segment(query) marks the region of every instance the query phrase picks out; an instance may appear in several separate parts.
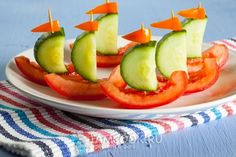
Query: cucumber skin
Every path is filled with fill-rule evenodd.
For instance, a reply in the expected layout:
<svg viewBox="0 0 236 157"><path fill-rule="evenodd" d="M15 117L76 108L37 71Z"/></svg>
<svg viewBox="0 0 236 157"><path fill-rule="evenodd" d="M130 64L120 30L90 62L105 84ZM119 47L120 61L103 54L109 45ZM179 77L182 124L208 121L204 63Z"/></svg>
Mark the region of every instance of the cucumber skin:
<svg viewBox="0 0 236 157"><path fill-rule="evenodd" d="M186 26L192 22L197 21L198 20L198 21L202 20L206 20L206 24L208 20L208 19L207 15L204 19L184 19L186 20L182 21L182 26L184 30ZM202 57L202 51L200 48L200 53L199 51L197 55L195 54L190 53L192 52L188 52L188 39L187 41L187 57L190 58L197 58ZM203 42L204 34L203 35L201 39L201 44ZM205 30L206 26L205 26L204 31L205 33ZM188 36L188 31L187 34Z"/></svg>
<svg viewBox="0 0 236 157"><path fill-rule="evenodd" d="M122 76L126 75L124 73L124 68L122 68L122 63L129 54L129 52L130 52L137 48L148 47L155 47L157 43L157 41L150 41L149 43L143 44L139 44L135 45L127 50L127 51L124 55L121 61L120 68L120 72L122 77L127 84L126 78ZM148 90L140 88L135 87L129 84L128 84L129 86L135 89L142 91L156 91L154 90ZM156 89L158 87L158 83L157 85Z"/></svg>
<svg viewBox="0 0 236 157"><path fill-rule="evenodd" d="M99 16L95 19L96 22L97 20L99 24L98 31L96 31L96 36L97 48L97 52L102 55L116 55L118 52L118 47L117 38L116 40L116 48L115 48L116 50L112 52L104 52L100 50L99 49L100 46L99 45L97 41L97 34L99 31L100 23L103 19L108 17L111 16L117 16L118 19L118 13L106 13L108 14L103 14ZM118 30L117 31L117 36L118 38ZM118 26L116 27L118 28Z"/></svg>
<svg viewBox="0 0 236 157"><path fill-rule="evenodd" d="M45 70L47 69L42 65L40 63L40 59L38 59L37 54L38 51L41 45L47 40L51 38L58 37L56 36L61 36L65 37L65 34L64 29L65 28L61 27L60 31L52 33L51 32L43 33L37 40L34 46L34 57L37 63ZM60 73L66 73L67 71L66 67L65 66L65 71L59 72Z"/></svg>
<svg viewBox="0 0 236 157"><path fill-rule="evenodd" d="M37 52L39 48L43 42L44 41L50 38L52 38L58 36L65 36L64 29L65 28L61 27L61 30L57 32L51 33L52 32L43 33L38 39L35 44L34 48L34 52ZM34 58L37 59L37 57Z"/></svg>
<svg viewBox="0 0 236 157"><path fill-rule="evenodd" d="M160 66L158 62L159 54L158 52L163 42L165 42L165 40L166 40L174 34L179 33L186 33L186 30L183 30L179 31L173 31L169 33L164 36L163 37L157 44L156 49L156 54L155 59L157 68L160 73L165 76L169 78L169 76L168 76L160 70ZM187 60L186 63L187 65Z"/></svg>
<svg viewBox="0 0 236 157"><path fill-rule="evenodd" d="M92 31L90 32L85 32L79 35L76 39L74 43L73 50L72 48L71 55L71 60L73 64L75 67L76 72L78 73L84 78L92 82L96 83L97 81L97 79L91 79L88 77L87 76L87 75L81 72L80 71L76 66L75 61L76 63L75 57L78 57L73 55L75 55L75 53L73 53L73 52L76 47L76 45L79 41L79 40L92 33L92 34L96 33Z"/></svg>

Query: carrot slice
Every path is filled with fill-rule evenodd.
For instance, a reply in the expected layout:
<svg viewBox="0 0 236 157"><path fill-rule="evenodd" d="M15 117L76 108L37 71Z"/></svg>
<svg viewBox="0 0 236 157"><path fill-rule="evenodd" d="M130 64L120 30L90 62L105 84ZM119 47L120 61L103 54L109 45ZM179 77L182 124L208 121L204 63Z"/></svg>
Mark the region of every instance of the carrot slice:
<svg viewBox="0 0 236 157"><path fill-rule="evenodd" d="M31 32L52 32L52 30L50 22L46 22L46 23L40 25L31 30ZM60 31L60 25L58 20L54 20L53 22L52 20L53 26L53 31L55 32Z"/></svg>
<svg viewBox="0 0 236 157"><path fill-rule="evenodd" d="M149 29L144 28L143 24L142 27L142 28L138 30L123 36L122 38L135 42L140 43L146 43L150 41L151 39L151 30Z"/></svg>
<svg viewBox="0 0 236 157"><path fill-rule="evenodd" d="M118 7L117 2L110 2L103 4L96 7L91 10L90 9L87 13L86 11L86 14L92 14L90 13L94 14L98 14L113 13L118 13Z"/></svg>
<svg viewBox="0 0 236 157"><path fill-rule="evenodd" d="M174 31L178 31L182 30L181 22L180 21L178 17L174 16L175 17L172 17L169 19L158 22L156 22L150 25L153 27L164 29L169 29Z"/></svg>
<svg viewBox="0 0 236 157"><path fill-rule="evenodd" d="M96 31L98 28L98 22L96 21L89 21L82 23L74 27L85 31Z"/></svg>
<svg viewBox="0 0 236 157"><path fill-rule="evenodd" d="M184 10L182 10L178 12L178 15L182 16L186 18L199 19L204 19L206 17L206 13L204 8L200 7L196 8L195 8Z"/></svg>

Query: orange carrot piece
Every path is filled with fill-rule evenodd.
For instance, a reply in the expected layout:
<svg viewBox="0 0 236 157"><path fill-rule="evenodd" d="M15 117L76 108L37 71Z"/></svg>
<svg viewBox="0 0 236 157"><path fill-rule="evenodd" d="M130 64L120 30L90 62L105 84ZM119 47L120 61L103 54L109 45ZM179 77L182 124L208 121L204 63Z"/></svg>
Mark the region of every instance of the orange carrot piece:
<svg viewBox="0 0 236 157"><path fill-rule="evenodd" d="M186 18L199 19L204 19L206 17L206 13L204 8L200 7L196 8L194 8L180 11L179 10L178 15L182 16Z"/></svg>
<svg viewBox="0 0 236 157"><path fill-rule="evenodd" d="M51 26L50 22L46 22L46 23L40 25L31 30L31 32L52 32ZM53 31L55 32L60 31L60 26L58 20L51 21L53 22Z"/></svg>
<svg viewBox="0 0 236 157"><path fill-rule="evenodd" d="M141 43L146 43L150 41L151 39L152 34L151 36L151 30L149 29L147 29L142 26L142 28L138 30L123 36L121 37L123 38L134 42Z"/></svg>
<svg viewBox="0 0 236 157"><path fill-rule="evenodd" d="M98 28L98 22L96 21L89 21L85 22L74 27L85 31L96 31Z"/></svg>
<svg viewBox="0 0 236 157"><path fill-rule="evenodd" d="M118 7L117 2L110 2L103 4L96 7L91 10L90 9L87 13L86 11L86 14L92 14L90 13L94 14L98 14L113 13L118 13Z"/></svg>
<svg viewBox="0 0 236 157"><path fill-rule="evenodd" d="M151 24L152 28L153 27L164 29L169 29L174 31L178 31L182 30L182 28L180 20L179 21L178 17L174 16L175 17L172 17L169 19L158 22Z"/></svg>

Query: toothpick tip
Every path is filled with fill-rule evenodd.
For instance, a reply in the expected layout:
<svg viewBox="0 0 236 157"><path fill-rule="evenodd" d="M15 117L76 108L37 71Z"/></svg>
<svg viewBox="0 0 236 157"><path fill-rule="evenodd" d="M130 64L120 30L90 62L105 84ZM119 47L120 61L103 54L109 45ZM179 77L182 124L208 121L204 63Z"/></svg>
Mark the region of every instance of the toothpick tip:
<svg viewBox="0 0 236 157"><path fill-rule="evenodd" d="M51 28L52 32L53 34L54 32L53 25L52 14L51 16L51 11L52 10L48 9L48 15Z"/></svg>
<svg viewBox="0 0 236 157"><path fill-rule="evenodd" d="M93 14L93 12L90 12L89 17L90 15L90 21L94 21Z"/></svg>
<svg viewBox="0 0 236 157"><path fill-rule="evenodd" d="M141 25L141 29L144 30L145 29L144 24L143 22Z"/></svg>
<svg viewBox="0 0 236 157"><path fill-rule="evenodd" d="M171 12L171 17L173 18L175 16L173 8Z"/></svg>
<svg viewBox="0 0 236 157"><path fill-rule="evenodd" d="M202 8L202 6L201 2L199 2L198 7L201 8Z"/></svg>

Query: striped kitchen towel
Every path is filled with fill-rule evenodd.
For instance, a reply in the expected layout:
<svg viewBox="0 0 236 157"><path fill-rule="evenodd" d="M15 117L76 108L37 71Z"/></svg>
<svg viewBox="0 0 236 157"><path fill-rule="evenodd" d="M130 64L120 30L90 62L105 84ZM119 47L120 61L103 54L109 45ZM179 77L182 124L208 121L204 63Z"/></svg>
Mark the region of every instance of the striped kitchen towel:
<svg viewBox="0 0 236 157"><path fill-rule="evenodd" d="M234 51L236 51L236 37L233 38L225 39L212 42L214 44L223 44L229 48L230 49Z"/></svg>
<svg viewBox="0 0 236 157"><path fill-rule="evenodd" d="M226 103L214 108L192 114L176 116L174 117L164 117L154 120L116 120L88 117L61 111L41 104L29 98L6 81L1 81L0 86L0 145L12 152L26 156L42 157L45 156L49 157L53 156L60 157L60 156L67 157L81 155L101 150L107 148L112 148L127 143L151 137L156 137L159 135L179 130L185 128L209 122L213 120L217 120L227 116L234 115L236 112L236 101ZM223 43L231 49L236 50L236 45L235 38L228 40L217 41L214 43Z"/></svg>

